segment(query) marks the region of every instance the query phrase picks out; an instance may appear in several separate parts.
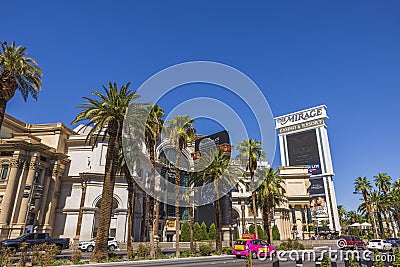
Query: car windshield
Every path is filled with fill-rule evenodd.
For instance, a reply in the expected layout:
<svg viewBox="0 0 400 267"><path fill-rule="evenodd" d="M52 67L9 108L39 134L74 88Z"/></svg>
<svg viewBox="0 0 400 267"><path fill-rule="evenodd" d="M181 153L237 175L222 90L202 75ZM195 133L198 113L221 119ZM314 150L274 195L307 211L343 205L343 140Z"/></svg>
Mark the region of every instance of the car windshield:
<svg viewBox="0 0 400 267"><path fill-rule="evenodd" d="M90 242L95 242L96 240L96 238L94 238L89 241Z"/></svg>
<svg viewBox="0 0 400 267"><path fill-rule="evenodd" d="M22 235L16 238L17 239L21 239L27 236L25 233L24 235Z"/></svg>
<svg viewBox="0 0 400 267"><path fill-rule="evenodd" d="M374 240L370 240L370 242L381 242L381 240L373 239Z"/></svg>
<svg viewBox="0 0 400 267"><path fill-rule="evenodd" d="M238 240L234 243L237 245L245 245L246 243L246 241L244 240Z"/></svg>

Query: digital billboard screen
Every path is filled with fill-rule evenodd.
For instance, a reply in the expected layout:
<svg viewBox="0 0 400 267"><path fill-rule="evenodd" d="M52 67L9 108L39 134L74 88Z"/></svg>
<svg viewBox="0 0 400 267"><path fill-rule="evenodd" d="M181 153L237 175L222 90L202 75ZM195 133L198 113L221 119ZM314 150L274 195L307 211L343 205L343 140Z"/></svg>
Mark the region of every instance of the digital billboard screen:
<svg viewBox="0 0 400 267"><path fill-rule="evenodd" d="M289 160L289 166L294 166L305 165L309 166L312 165L316 165L320 166L319 152L318 147L316 134L316 130L311 130L289 135L287 135L287 145ZM315 172L314 174L319 174ZM320 173L320 169L318 172Z"/></svg>

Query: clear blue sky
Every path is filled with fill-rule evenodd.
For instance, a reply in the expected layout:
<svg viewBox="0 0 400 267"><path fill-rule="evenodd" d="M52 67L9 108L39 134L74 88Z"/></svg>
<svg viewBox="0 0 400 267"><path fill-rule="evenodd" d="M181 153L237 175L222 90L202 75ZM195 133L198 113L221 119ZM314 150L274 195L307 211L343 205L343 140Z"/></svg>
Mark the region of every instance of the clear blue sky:
<svg viewBox="0 0 400 267"><path fill-rule="evenodd" d="M131 80L134 89L152 75L166 67L182 62L196 60L207 60L220 62L230 65L246 73L263 91L275 116L322 104L327 104L329 117L328 126L335 176L336 191L338 202L348 208L357 208L359 197L352 194L354 178L365 175L370 179L379 172L386 172L394 178L400 178L399 136L400 64L400 2L396 0L390 1L311 0L297 1L198 1L148 0L143 1L7 1L2 4L0 40L11 40L28 47L29 55L37 59L44 72L43 89L36 104L31 99L25 104L19 94L8 104L7 113L29 123L42 123L62 121L69 125L78 110L74 107L82 102L81 97L110 80L121 84ZM273 166L280 165L278 153Z"/></svg>

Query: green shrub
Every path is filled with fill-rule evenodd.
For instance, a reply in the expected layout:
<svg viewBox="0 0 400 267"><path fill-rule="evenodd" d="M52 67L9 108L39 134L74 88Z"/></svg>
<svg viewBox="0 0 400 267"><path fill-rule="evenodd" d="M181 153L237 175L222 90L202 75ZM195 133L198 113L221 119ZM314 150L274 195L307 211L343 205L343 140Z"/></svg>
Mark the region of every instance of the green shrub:
<svg viewBox="0 0 400 267"><path fill-rule="evenodd" d="M204 221L203 221L201 225L201 240L208 240L209 238L208 232L207 231L207 227Z"/></svg>
<svg viewBox="0 0 400 267"><path fill-rule="evenodd" d="M396 247L394 250L394 261L392 263L393 266L396 267L400 267L400 253L398 249Z"/></svg>
<svg viewBox="0 0 400 267"><path fill-rule="evenodd" d="M141 243L138 246L138 248L136 254L138 258L142 259L146 258L149 254L150 252L150 248L147 246Z"/></svg>
<svg viewBox="0 0 400 267"><path fill-rule="evenodd" d="M190 251L189 250L185 250L180 252L180 257L182 258L186 258L190 256Z"/></svg>
<svg viewBox="0 0 400 267"><path fill-rule="evenodd" d="M180 241L185 242L189 242L190 240L190 225L188 221L186 221L182 224L181 228Z"/></svg>
<svg viewBox="0 0 400 267"><path fill-rule="evenodd" d="M263 239L261 240L266 240L266 234L264 230L262 229L261 225L257 225L258 234L258 238Z"/></svg>
<svg viewBox="0 0 400 267"><path fill-rule="evenodd" d="M15 255L15 251L9 248L4 248L4 247L0 249L0 266L11 266L13 262L13 259Z"/></svg>
<svg viewBox="0 0 400 267"><path fill-rule="evenodd" d="M222 249L224 254L231 255L232 253L232 247L223 247L223 249Z"/></svg>
<svg viewBox="0 0 400 267"><path fill-rule="evenodd" d="M304 250L304 245L297 240L288 239L288 241L285 241L281 243L278 247L278 250Z"/></svg>
<svg viewBox="0 0 400 267"><path fill-rule="evenodd" d="M250 234L254 234L255 232L255 228L253 224L252 223L249 227L249 232Z"/></svg>
<svg viewBox="0 0 400 267"><path fill-rule="evenodd" d="M203 244L204 245L201 245L199 249L200 249L200 254L203 256L207 256L211 255L212 251L211 246Z"/></svg>
<svg viewBox="0 0 400 267"><path fill-rule="evenodd" d="M71 257L71 261L73 264L77 264L81 261L82 255L81 251L78 249L74 249L73 254Z"/></svg>
<svg viewBox="0 0 400 267"><path fill-rule="evenodd" d="M272 228L272 234L273 240L280 240L280 233L277 225L274 225Z"/></svg>
<svg viewBox="0 0 400 267"><path fill-rule="evenodd" d="M385 267L385 264L383 260L382 262L382 260L379 255L380 255L379 251L377 250L375 250L374 253L374 261L373 266L376 267Z"/></svg>
<svg viewBox="0 0 400 267"><path fill-rule="evenodd" d="M323 256L323 260L322 258L321 265L319 266L324 267L331 267L331 264L328 254L324 253Z"/></svg>
<svg viewBox="0 0 400 267"><path fill-rule="evenodd" d="M194 237L196 241L200 241L202 240L201 229L200 224L197 222L195 222L194 227Z"/></svg>
<svg viewBox="0 0 400 267"><path fill-rule="evenodd" d="M214 223L213 222L210 226L209 231L209 239L214 240L216 240L216 227Z"/></svg>

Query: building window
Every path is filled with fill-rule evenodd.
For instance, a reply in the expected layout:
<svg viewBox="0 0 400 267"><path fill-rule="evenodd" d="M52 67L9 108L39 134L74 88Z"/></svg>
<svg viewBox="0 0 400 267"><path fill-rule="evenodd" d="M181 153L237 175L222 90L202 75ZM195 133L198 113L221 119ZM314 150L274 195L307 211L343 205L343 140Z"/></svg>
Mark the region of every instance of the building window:
<svg viewBox="0 0 400 267"><path fill-rule="evenodd" d="M2 165L1 179L4 180L7 178L8 171L9 167L9 165Z"/></svg>

